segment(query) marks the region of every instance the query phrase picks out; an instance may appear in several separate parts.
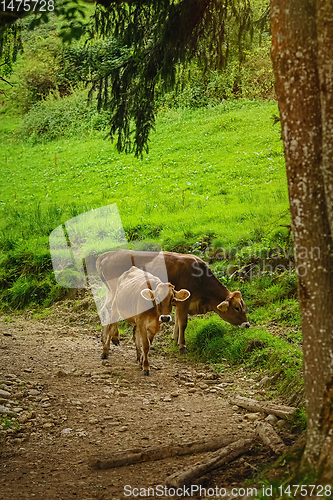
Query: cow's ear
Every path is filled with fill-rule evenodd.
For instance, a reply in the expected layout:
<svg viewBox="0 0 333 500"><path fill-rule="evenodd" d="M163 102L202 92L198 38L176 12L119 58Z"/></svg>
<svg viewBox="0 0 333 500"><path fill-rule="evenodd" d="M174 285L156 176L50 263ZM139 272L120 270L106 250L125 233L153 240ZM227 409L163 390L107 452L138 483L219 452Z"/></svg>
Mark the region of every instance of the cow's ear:
<svg viewBox="0 0 333 500"><path fill-rule="evenodd" d="M217 309L221 311L222 312L226 312L228 309L229 305L229 301L227 300L224 301L217 305Z"/></svg>
<svg viewBox="0 0 333 500"><path fill-rule="evenodd" d="M153 291L147 288L148 289L144 289L140 292L142 297L146 300L154 300L154 295Z"/></svg>
<svg viewBox="0 0 333 500"><path fill-rule="evenodd" d="M242 297L241 293L240 291L236 291L232 293L232 297L238 298L241 299Z"/></svg>
<svg viewBox="0 0 333 500"><path fill-rule="evenodd" d="M187 300L190 296L191 294L188 290L184 289L182 289L178 291L174 291L174 299L177 301L183 301Z"/></svg>

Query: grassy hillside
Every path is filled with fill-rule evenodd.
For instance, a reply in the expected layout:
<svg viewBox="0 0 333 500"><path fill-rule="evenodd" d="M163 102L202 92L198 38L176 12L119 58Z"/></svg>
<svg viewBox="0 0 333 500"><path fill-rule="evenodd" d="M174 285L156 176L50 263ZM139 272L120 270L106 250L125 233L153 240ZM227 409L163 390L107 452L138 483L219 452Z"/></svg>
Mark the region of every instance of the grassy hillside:
<svg viewBox="0 0 333 500"><path fill-rule="evenodd" d="M271 115L277 112L276 104L251 101L233 101L216 107L196 110L171 110L160 115L157 122L156 133L152 135L150 152L143 160L117 153L113 145L97 133L46 142L41 144L18 140L13 130L20 124L16 119L4 117L1 123L1 140L0 163L2 188L0 203L2 215L0 223L0 242L1 258L0 284L3 300L14 306L23 306L32 301L31 289L35 289L35 300L42 303L54 299L53 276L49 275L50 263L48 236L55 227L78 214L112 203L116 203L125 229L130 240L148 239L158 242L165 249L176 251L188 251L201 239L206 237L215 248L245 247L249 241L265 244L276 241L283 231L278 225L288 223L288 206L286 180L279 127L272 125ZM28 285L31 270L34 274L32 287Z"/></svg>
<svg viewBox="0 0 333 500"><path fill-rule="evenodd" d="M176 243L177 236L189 240L210 231L218 235L224 245L236 245L240 239L253 237L254 229L259 234L267 233L264 226L287 209L287 194L279 127L273 127L270 117L276 110L275 104L261 104L248 102L222 105L212 109L171 111L159 118L156 134L152 136L151 151L142 161L116 152L111 143L98 138L84 137L60 140L34 146L27 143L2 139L1 157L2 189L1 202L4 215L1 225L1 231L18 233L21 224L28 220L31 227L35 219L38 233L53 227L43 227L49 217L51 225L79 213L111 203L117 203L125 228L129 230L140 226L155 227L163 244ZM2 136L11 127L11 121L2 121ZM61 214L49 215L54 210Z"/></svg>

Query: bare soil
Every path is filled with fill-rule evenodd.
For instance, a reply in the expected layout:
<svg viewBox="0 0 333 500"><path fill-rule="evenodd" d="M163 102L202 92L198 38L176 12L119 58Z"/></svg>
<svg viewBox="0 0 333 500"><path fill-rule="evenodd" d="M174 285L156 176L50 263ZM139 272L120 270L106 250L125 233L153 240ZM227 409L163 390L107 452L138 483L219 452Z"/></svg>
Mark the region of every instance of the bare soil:
<svg viewBox="0 0 333 500"><path fill-rule="evenodd" d="M100 360L102 348L99 335L98 316L91 312L91 299L85 298L78 304L71 300L58 303L45 318L35 318L31 312L23 315L0 317L0 388L11 395L0 399L0 405L11 408L11 429L4 425L0 433L0 500L106 499L111 500L144 497L152 494L148 487L164 486L167 476L201 460L205 454L191 455L135 464L109 470L99 470L91 466L95 459L111 456L116 452L134 448L141 449L188 442L223 435L245 437L254 432L254 423L247 411L230 405L227 400L232 393L252 397L258 394L265 400L265 392L260 386L258 376L239 371L226 370L219 374L214 373L209 365L190 362L186 357L168 352L164 348L171 340L165 336L170 332L164 324L149 355L151 374L145 377L136 361L135 347L129 333L122 336L120 347L112 346L109 360ZM248 453L196 481L204 488L225 488L228 492L256 474L259 469L276 459L275 455L259 441ZM296 437L285 428L278 431L286 444L290 445ZM167 495L155 495L159 498L171 498ZM191 498L204 498L204 495L195 495Z"/></svg>

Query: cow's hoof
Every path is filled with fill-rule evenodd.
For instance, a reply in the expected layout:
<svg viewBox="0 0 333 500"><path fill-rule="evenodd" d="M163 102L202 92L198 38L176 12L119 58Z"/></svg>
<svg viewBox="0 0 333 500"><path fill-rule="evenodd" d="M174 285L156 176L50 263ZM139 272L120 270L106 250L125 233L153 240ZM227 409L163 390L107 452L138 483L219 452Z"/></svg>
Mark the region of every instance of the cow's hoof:
<svg viewBox="0 0 333 500"><path fill-rule="evenodd" d="M111 339L113 344L117 346L120 344L119 339Z"/></svg>
<svg viewBox="0 0 333 500"><path fill-rule="evenodd" d="M179 349L180 354L187 354L188 352L186 347L185 346Z"/></svg>
<svg viewBox="0 0 333 500"><path fill-rule="evenodd" d="M146 376L149 376L149 370L143 370L143 374Z"/></svg>
<svg viewBox="0 0 333 500"><path fill-rule="evenodd" d="M102 353L101 358L102 359L108 359L108 354L104 353Z"/></svg>

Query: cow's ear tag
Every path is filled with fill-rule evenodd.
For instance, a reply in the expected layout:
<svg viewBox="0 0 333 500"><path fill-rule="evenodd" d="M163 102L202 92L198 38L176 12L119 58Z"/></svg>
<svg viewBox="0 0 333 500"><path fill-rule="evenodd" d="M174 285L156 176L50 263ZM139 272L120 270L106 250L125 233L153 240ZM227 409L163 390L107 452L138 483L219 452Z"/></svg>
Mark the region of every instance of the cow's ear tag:
<svg viewBox="0 0 333 500"><path fill-rule="evenodd" d="M146 300L154 300L154 294L151 289L146 288L148 289L144 289L140 292L142 297Z"/></svg>
<svg viewBox="0 0 333 500"><path fill-rule="evenodd" d="M221 311L222 312L226 312L228 309L229 305L229 301L225 301L221 302L221 303L217 305L217 309Z"/></svg>
<svg viewBox="0 0 333 500"><path fill-rule="evenodd" d="M183 301L187 300L190 296L191 294L188 290L184 289L180 289L182 290L176 291L174 293L174 297L176 301Z"/></svg>

